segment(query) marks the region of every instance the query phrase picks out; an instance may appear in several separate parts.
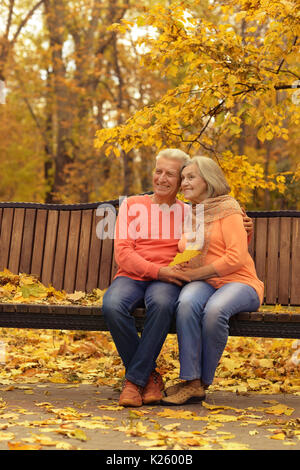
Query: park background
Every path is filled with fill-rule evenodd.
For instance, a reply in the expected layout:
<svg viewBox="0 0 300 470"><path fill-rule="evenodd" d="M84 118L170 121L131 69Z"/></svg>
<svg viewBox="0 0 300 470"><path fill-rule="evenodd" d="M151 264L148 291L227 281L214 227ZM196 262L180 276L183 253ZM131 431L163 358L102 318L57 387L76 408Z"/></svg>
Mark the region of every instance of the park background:
<svg viewBox="0 0 300 470"><path fill-rule="evenodd" d="M300 132L300 53L300 6L297 0L204 0L162 1L142 0L138 2L127 0L2 0L0 7L0 80L6 86L0 109L0 201L22 201L56 203L78 203L102 201L151 190L155 156L161 148L178 147L192 155L205 155L215 159L223 169L232 187L232 193L247 210L300 210ZM5 350L5 363L0 372L1 385L50 381L56 383L90 383L120 388L125 374L109 333L1 329L1 340ZM299 393L299 345L296 341L278 339L230 338L212 389L236 392ZM176 337L170 334L159 358L159 367L169 382L178 377L178 353ZM1 297L15 294L8 279L9 273L1 276ZM84 293L61 294L65 301L90 301Z"/></svg>

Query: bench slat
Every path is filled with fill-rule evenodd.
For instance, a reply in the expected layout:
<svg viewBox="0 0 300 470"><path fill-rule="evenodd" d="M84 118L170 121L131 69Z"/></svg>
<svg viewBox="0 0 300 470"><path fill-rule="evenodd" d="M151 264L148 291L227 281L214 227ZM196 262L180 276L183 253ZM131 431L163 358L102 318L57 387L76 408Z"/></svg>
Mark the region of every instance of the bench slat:
<svg viewBox="0 0 300 470"><path fill-rule="evenodd" d="M110 285L111 275L112 264L113 244L113 240L111 240L107 238L102 243L101 260L99 276L99 287L101 290L105 289Z"/></svg>
<svg viewBox="0 0 300 470"><path fill-rule="evenodd" d="M291 281L291 297L290 299L291 305L300 305L300 289L299 285L300 281L300 218L293 218L292 245L291 252L292 256Z"/></svg>
<svg viewBox="0 0 300 470"><path fill-rule="evenodd" d="M36 213L36 209L26 209L25 214L24 227L22 244L21 255L19 270L22 273L31 273L31 264L32 256L33 244L35 225Z"/></svg>
<svg viewBox="0 0 300 470"><path fill-rule="evenodd" d="M65 270L64 284L63 288L68 292L73 292L75 288L75 284L77 265L78 256L79 238L81 223L81 211L71 211L70 222L68 237L68 241Z"/></svg>
<svg viewBox="0 0 300 470"><path fill-rule="evenodd" d="M1 227L0 248L0 269L2 270L8 267L10 247L11 241L11 235L13 223L14 209L12 208L3 208L2 221Z"/></svg>
<svg viewBox="0 0 300 470"><path fill-rule="evenodd" d="M9 255L8 268L11 271L15 273L19 273L19 270L21 251L23 232L23 227L24 223L25 209L19 208L14 209L13 229L12 227L11 240L10 251Z"/></svg>
<svg viewBox="0 0 300 470"><path fill-rule="evenodd" d="M59 215L58 229L57 236L53 274L52 282L54 287L58 290L62 290L64 283L65 266L66 260L66 255L68 239L69 228L70 216L70 211L61 211Z"/></svg>
<svg viewBox="0 0 300 470"><path fill-rule="evenodd" d="M98 287L98 283L100 263L101 258L102 240L98 238L96 232L96 228L98 221L96 215L96 210L93 210L92 215L92 222L91 237L90 246L88 267L86 287L86 292L91 292L93 289Z"/></svg>
<svg viewBox="0 0 300 470"><path fill-rule="evenodd" d="M277 300L278 284L278 277L279 235L279 218L270 218L268 221L268 231L267 252L266 275L266 289L265 298L267 304L276 304Z"/></svg>
<svg viewBox="0 0 300 470"><path fill-rule="evenodd" d="M42 270L43 259L46 231L48 211L38 209L36 215L35 230L34 234L33 247L31 267L31 274L33 274L40 278L41 278Z"/></svg>
<svg viewBox="0 0 300 470"><path fill-rule="evenodd" d="M280 218L280 245L279 249L280 253L279 258L279 270L278 301L279 304L288 305L290 297L290 271L291 255L290 251L291 233L291 226L292 218Z"/></svg>
<svg viewBox="0 0 300 470"><path fill-rule="evenodd" d="M87 278L89 261L89 254L91 238L92 222L92 218L93 214L91 210L87 210L82 212L82 219L80 237L78 259L78 266L75 285L75 290L86 291Z"/></svg>
<svg viewBox="0 0 300 470"><path fill-rule="evenodd" d="M43 260L41 280L44 285L47 286L52 282L52 278L54 261L55 254L57 233L58 221L58 211L49 211L47 222L44 253Z"/></svg>

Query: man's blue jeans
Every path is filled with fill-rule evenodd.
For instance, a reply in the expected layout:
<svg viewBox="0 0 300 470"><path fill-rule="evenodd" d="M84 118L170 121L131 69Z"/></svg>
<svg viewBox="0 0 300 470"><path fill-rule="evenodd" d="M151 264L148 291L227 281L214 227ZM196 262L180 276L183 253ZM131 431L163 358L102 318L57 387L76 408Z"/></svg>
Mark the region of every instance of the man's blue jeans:
<svg viewBox="0 0 300 470"><path fill-rule="evenodd" d="M103 299L103 312L106 322L126 370L126 378L132 382L143 387L145 386L152 371L156 366L155 362L160 352L169 330L171 322L175 313L175 306L181 287L174 284L157 281L142 281L134 280L128 277L121 276L116 278L106 292ZM146 317L141 338L136 329L134 318L131 314L136 308L145 305L146 309Z"/></svg>
<svg viewBox="0 0 300 470"><path fill-rule="evenodd" d="M184 380L202 379L205 384L210 385L213 381L216 369L227 342L229 329L229 318L240 311L255 311L259 308L260 302L255 289L245 284L233 282L225 285L218 289L203 281L193 281L182 288L177 304L176 317L176 326L178 338L180 366L180 378Z"/></svg>

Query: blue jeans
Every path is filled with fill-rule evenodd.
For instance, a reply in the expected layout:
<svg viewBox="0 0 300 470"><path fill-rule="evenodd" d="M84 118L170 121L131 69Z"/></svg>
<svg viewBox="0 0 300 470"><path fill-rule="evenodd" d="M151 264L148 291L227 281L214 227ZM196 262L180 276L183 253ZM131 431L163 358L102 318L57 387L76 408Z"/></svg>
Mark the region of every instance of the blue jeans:
<svg viewBox="0 0 300 470"><path fill-rule="evenodd" d="M218 289L203 281L193 281L182 288L177 304L176 319L176 326L178 338L180 366L180 378L184 380L202 379L205 384L210 385L213 381L215 372L226 345L228 337L230 317L239 312L246 311L256 311L261 304L255 289L245 284L233 282L225 285Z"/></svg>
<svg viewBox="0 0 300 470"><path fill-rule="evenodd" d="M126 378L132 382L143 387L145 386L152 371L156 366L155 362L160 352L169 330L171 322L175 314L175 306L181 287L174 284L157 281L142 281L134 280L128 277L120 276L114 280L104 295L102 309L106 322L126 370ZM136 308L145 305L146 309L146 317L141 338L137 331L134 318L131 314Z"/></svg>

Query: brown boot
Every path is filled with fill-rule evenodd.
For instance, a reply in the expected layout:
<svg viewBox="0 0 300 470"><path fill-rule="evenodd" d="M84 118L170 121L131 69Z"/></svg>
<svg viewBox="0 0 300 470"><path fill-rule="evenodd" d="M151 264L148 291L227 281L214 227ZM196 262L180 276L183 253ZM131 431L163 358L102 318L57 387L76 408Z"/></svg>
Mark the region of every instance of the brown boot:
<svg viewBox="0 0 300 470"><path fill-rule="evenodd" d="M200 382L200 380L188 381L184 385L180 386L176 393L163 398L162 401L163 404L174 405L181 405L189 403L196 403L200 402L205 399L205 391Z"/></svg>
<svg viewBox="0 0 300 470"><path fill-rule="evenodd" d="M143 403L142 398L142 387L139 386L133 383L126 379L124 385L119 401L119 405L127 407L129 406L132 407L138 407L142 406Z"/></svg>
<svg viewBox="0 0 300 470"><path fill-rule="evenodd" d="M153 403L158 402L162 399L163 395L162 396L162 391L164 387L163 381L161 376L158 372L154 371L151 372L149 379L143 391L142 398L144 404L149 404Z"/></svg>
<svg viewBox="0 0 300 470"><path fill-rule="evenodd" d="M164 396L169 396L174 394L178 392L182 386L183 387L186 383L187 382L181 382L174 385L167 387L164 391Z"/></svg>

